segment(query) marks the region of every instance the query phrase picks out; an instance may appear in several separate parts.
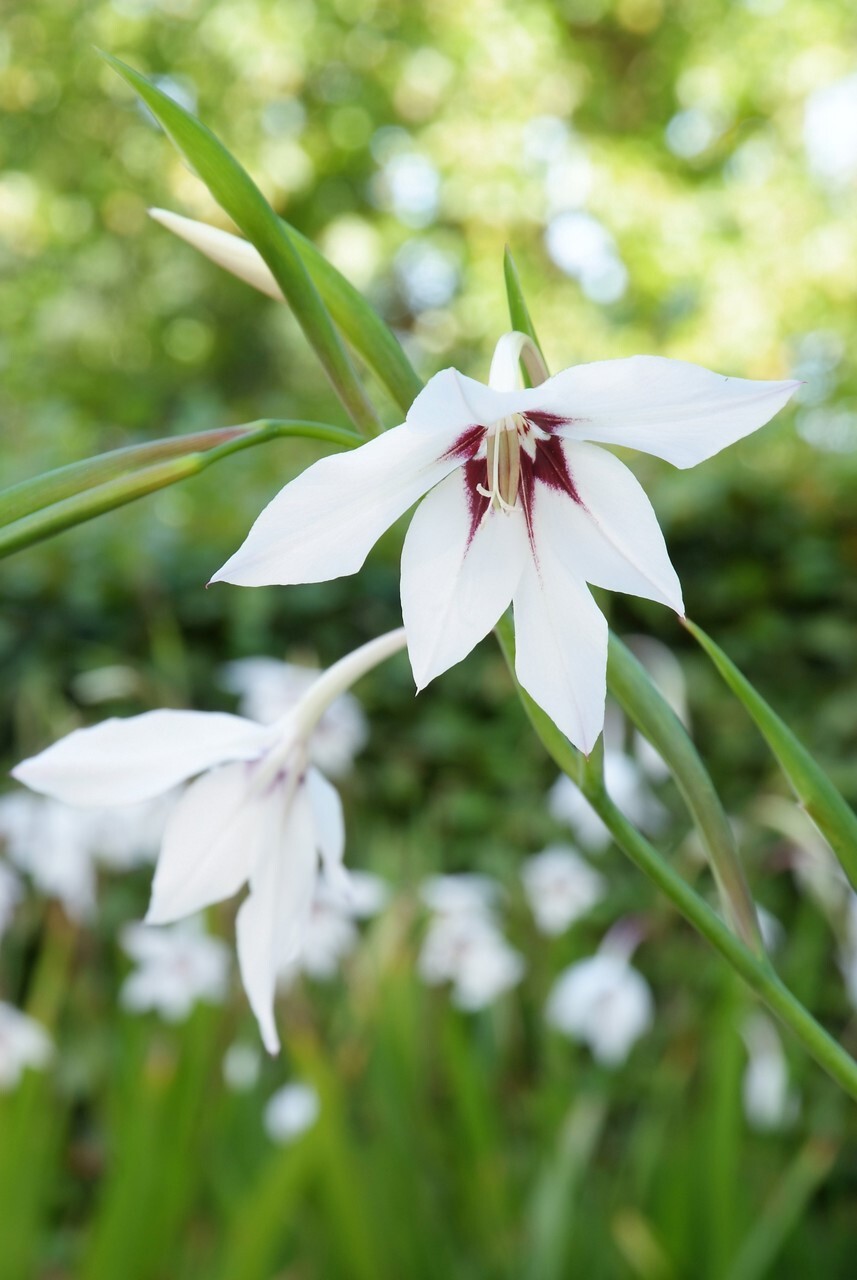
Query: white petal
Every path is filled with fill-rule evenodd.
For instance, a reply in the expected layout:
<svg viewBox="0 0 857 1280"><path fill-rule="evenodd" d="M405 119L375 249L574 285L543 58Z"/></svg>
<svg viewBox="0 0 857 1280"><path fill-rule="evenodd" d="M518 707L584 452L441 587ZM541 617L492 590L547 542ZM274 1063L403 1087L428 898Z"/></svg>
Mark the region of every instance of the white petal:
<svg viewBox="0 0 857 1280"><path fill-rule="evenodd" d="M196 780L184 794L167 824L154 878L151 903L146 918L147 924L164 924L177 920L234 895L250 878L265 843L267 828L276 818L281 797L277 786L259 797L252 792L253 766L237 763L213 770Z"/></svg>
<svg viewBox="0 0 857 1280"><path fill-rule="evenodd" d="M334 888L347 886L347 879L342 867L345 845L345 828L341 799L336 789L318 769L310 768L307 773L306 786L314 824L316 845L321 858L329 885Z"/></svg>
<svg viewBox="0 0 857 1280"><path fill-rule="evenodd" d="M445 479L424 499L414 516L404 542L401 570L402 609L412 667L418 690L465 657L491 629L509 605L529 552L522 511L517 508L508 514L489 511L471 538L471 517L463 469Z"/></svg>
<svg viewBox="0 0 857 1280"><path fill-rule="evenodd" d="M460 433L473 426L487 426L515 410L507 407L521 397L511 394L497 391L480 382L461 374L455 368L447 368L434 375L414 401L407 415L407 426L428 433L451 430Z"/></svg>
<svg viewBox="0 0 857 1280"><path fill-rule="evenodd" d="M153 219L200 251L211 260L231 273L274 299L283 301L283 294L273 275L264 260L252 244L241 238L207 224L184 217L163 209L153 208L148 211Z"/></svg>
<svg viewBox="0 0 857 1280"><path fill-rule="evenodd" d="M310 913L317 876L316 837L306 788L300 786L281 822L269 824L265 848L251 879L251 892L239 911L236 924L238 958L243 982L249 1001L259 1024L264 1044L270 1053L277 1053L280 1046L274 1018L274 1001L278 974L299 952Z"/></svg>
<svg viewBox="0 0 857 1280"><path fill-rule="evenodd" d="M33 789L79 807L126 804L148 799L221 762L257 757L268 741L266 731L252 722L230 714L172 710L158 710L125 719L109 719L93 727L76 730L39 754L22 762L12 771L13 777Z"/></svg>
<svg viewBox="0 0 857 1280"><path fill-rule="evenodd" d="M516 649L516 674L523 687L575 746L588 755L597 740L603 725L606 691L607 625L584 583L570 573L548 540L537 543L538 563L531 563L525 570L514 598Z"/></svg>
<svg viewBox="0 0 857 1280"><path fill-rule="evenodd" d="M566 438L622 445L654 454L682 468L693 466L766 424L786 403L800 383L793 381L760 381L728 377L690 363L661 357L639 356L575 366L554 376L535 390L542 393L540 409L569 420L558 432Z"/></svg>
<svg viewBox="0 0 857 1280"><path fill-rule="evenodd" d="M242 546L211 579L247 586L282 585L323 581L357 572L379 536L425 492L460 464L454 451L456 432L448 428L428 437L404 425L396 427L355 450L331 455L315 463L282 489L259 516Z"/></svg>
<svg viewBox="0 0 857 1280"><path fill-rule="evenodd" d="M554 538L554 548L571 572L600 587L625 592L663 603L684 615L680 583L670 561L664 539L651 503L631 471L617 458L598 446L568 441L564 446L570 474L583 506L575 502L562 491L537 484L534 495L535 508L544 507L552 528L546 535Z"/></svg>

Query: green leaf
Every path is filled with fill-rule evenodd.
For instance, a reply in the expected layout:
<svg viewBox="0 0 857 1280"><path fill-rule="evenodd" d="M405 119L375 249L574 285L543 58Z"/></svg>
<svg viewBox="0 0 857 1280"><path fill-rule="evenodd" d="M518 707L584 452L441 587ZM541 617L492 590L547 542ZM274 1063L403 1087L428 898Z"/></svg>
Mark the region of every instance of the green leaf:
<svg viewBox="0 0 857 1280"><path fill-rule="evenodd" d="M332 425L299 420L263 420L253 423L133 446L64 467L0 493L0 559L150 493L195 475L228 455L276 438L291 437L318 439L348 448L361 444L361 437L350 430Z"/></svg>
<svg viewBox="0 0 857 1280"><path fill-rule="evenodd" d="M610 799L600 779L586 769L583 758L520 686L516 679L514 637L510 618L506 614L495 627L496 634L524 709L538 737L556 765L578 785L623 852L668 898L681 913L709 942L792 1032L817 1061L852 1098L857 1099L857 1063L818 1022L777 976L767 957L754 952L727 926L705 901L673 868L653 845L634 828Z"/></svg>
<svg viewBox="0 0 857 1280"><path fill-rule="evenodd" d="M283 225L252 179L207 127L139 73L108 53L101 55L142 98L215 199L257 249L270 268L354 424L367 434L377 434L380 421L364 390L331 317Z"/></svg>
<svg viewBox="0 0 857 1280"><path fill-rule="evenodd" d="M405 413L423 388L423 382L410 363L401 345L390 328L366 299L320 252L313 243L283 220L283 226L333 318L350 343Z"/></svg>
<svg viewBox="0 0 857 1280"><path fill-rule="evenodd" d="M833 849L853 887L857 889L857 817L829 778L794 734L713 640L700 627L686 619L684 624L706 653L728 686L740 701L756 724L778 761L801 804Z"/></svg>
<svg viewBox="0 0 857 1280"><path fill-rule="evenodd" d="M682 795L702 839L725 905L740 936L758 952L763 950L755 908L740 862L731 826L709 775L686 730L636 658L612 632L609 639L608 687L630 719L664 759Z"/></svg>
<svg viewBox="0 0 857 1280"><path fill-rule="evenodd" d="M544 359L543 355L523 292L517 268L508 245L504 253L504 275L510 318L513 329L527 335L535 345ZM522 363L521 368L525 386L532 386L532 381L526 368Z"/></svg>

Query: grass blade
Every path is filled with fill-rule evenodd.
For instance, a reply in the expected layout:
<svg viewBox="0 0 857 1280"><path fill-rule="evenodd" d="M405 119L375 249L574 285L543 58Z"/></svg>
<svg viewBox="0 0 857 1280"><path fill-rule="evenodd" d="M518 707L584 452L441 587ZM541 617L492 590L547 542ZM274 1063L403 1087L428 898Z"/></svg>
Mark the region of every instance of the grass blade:
<svg viewBox="0 0 857 1280"><path fill-rule="evenodd" d="M751 716L774 754L801 804L833 849L853 887L857 889L857 817L829 778L786 724L762 697L714 641L701 628L686 619L684 624L706 653L726 683Z"/></svg>
<svg viewBox="0 0 857 1280"><path fill-rule="evenodd" d="M760 953L764 951L754 905L739 858L731 826L709 775L686 730L636 658L612 632L609 640L608 687L632 722L662 756L683 797L702 839L727 910L743 940Z"/></svg>

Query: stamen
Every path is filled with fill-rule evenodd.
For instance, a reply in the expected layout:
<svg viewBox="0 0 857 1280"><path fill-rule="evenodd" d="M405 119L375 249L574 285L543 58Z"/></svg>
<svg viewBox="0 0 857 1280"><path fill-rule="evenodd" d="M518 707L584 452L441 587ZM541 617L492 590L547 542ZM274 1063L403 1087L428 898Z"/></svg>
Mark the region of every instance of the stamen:
<svg viewBox="0 0 857 1280"><path fill-rule="evenodd" d="M486 439L486 478L489 482L490 488L479 484L476 491L490 500L495 510L501 510L508 513L515 509L520 477L520 449L519 422L516 415L497 423Z"/></svg>

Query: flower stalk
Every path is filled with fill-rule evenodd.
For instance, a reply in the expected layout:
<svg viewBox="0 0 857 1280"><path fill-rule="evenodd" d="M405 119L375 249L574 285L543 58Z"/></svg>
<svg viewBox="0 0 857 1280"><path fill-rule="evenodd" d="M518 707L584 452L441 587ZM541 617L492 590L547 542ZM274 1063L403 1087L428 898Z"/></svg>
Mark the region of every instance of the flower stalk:
<svg viewBox="0 0 857 1280"><path fill-rule="evenodd" d="M516 681L517 689L527 715L538 737L558 767L579 786L622 850L658 887L696 930L712 945L827 1072L851 1097L857 1100L857 1063L831 1035L824 1029L778 977L766 956L755 954L665 860L655 847L633 827L612 802L599 778L597 762L588 767L583 756L574 748ZM514 638L507 618L503 618L495 629L514 681Z"/></svg>

